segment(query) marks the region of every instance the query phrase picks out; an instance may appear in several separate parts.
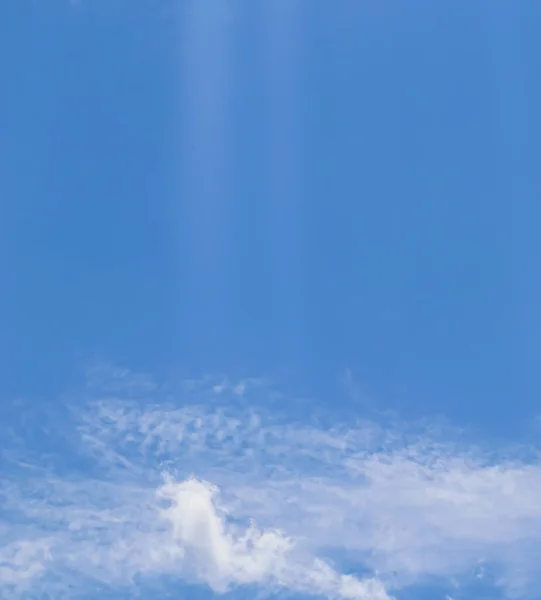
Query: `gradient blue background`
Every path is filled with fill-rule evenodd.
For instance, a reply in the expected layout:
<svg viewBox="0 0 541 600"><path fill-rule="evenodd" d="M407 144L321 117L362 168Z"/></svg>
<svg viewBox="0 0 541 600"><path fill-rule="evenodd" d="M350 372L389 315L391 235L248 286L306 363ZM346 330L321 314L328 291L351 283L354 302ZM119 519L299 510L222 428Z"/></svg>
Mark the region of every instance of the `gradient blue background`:
<svg viewBox="0 0 541 600"><path fill-rule="evenodd" d="M195 5L184 1L117 0L5 1L0 9L1 136L0 141L0 397L55 398L88 361L105 359L150 372L269 375L332 403L342 374L349 368L361 389L358 397L409 416L444 414L458 424L482 429L488 435L516 435L527 430L539 409L541 338L539 261L541 92L541 3L534 1L391 1L202 2L196 11L206 37L199 50L190 55L189 29ZM199 136L192 125L194 76L204 83L208 65L227 63L221 137L213 141L213 123ZM275 89L295 130L274 131L285 147L294 141L293 163L286 156L270 177L268 145L279 118L268 90ZM268 83L269 57L280 44L281 26L294 52L291 68ZM228 38L229 56L220 63L212 60L214 41ZM214 215L208 228L193 229L197 215ZM284 46L279 64L289 65L288 47ZM273 30L268 29L269 9L274 16ZM274 39L270 53L263 40Z"/></svg>

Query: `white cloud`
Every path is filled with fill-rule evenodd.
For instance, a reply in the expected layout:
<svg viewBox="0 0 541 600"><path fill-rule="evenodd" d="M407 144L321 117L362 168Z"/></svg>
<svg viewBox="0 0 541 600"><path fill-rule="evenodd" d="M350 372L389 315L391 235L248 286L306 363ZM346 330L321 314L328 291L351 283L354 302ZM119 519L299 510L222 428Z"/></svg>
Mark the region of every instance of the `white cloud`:
<svg viewBox="0 0 541 600"><path fill-rule="evenodd" d="M296 555L295 541L278 530L258 530L253 523L246 529L239 528L227 523L227 511L217 503L218 489L209 483L192 478L178 483L170 478L159 491L160 496L171 503L161 514L172 526L172 547L182 549L183 566L186 571L219 592L226 592L231 585L256 584L279 585L290 590L323 594L329 597L382 600L388 598L382 585L370 580L364 581L339 574L323 561Z"/></svg>
<svg viewBox="0 0 541 600"><path fill-rule="evenodd" d="M73 587L75 579L98 582L108 586L129 586L140 576L172 575L190 582L202 582L220 594L235 586L249 584L338 598L364 600L385 600L389 598L382 585L369 579L364 581L339 574L325 562L297 551L295 540L275 529L259 530L253 522L245 526L233 522L220 502L218 489L208 482L194 478L178 481L169 476L157 489L91 481L69 482L50 480L44 488L35 487L34 492L41 500L21 497L13 489L8 506L32 524L18 528L36 535L50 529L49 537L15 541L0 552L0 590L31 597L51 585L49 574L55 574L54 589L57 597Z"/></svg>
<svg viewBox="0 0 541 600"><path fill-rule="evenodd" d="M75 410L78 445L69 449L87 462L81 471L37 468L13 469L2 485L7 526L0 530L0 595L39 596L38 591L48 589L72 597L86 585L123 586L155 581L163 575L206 585L219 594L239 585L255 585L269 591L281 589L339 599L384 600L413 584L436 580L453 582L482 571L484 581L502 586L509 594L526 597L541 581L538 566L541 553L541 470L537 457L519 460L454 443L448 434L396 424L386 427L365 420L346 426L329 423L325 425L287 418L290 411L264 408L272 394L261 382L234 384L222 381L193 382L175 394L159 388L149 380L120 370L110 382L101 371L99 385L93 384L91 402ZM356 574L341 573L340 565L352 566Z"/></svg>
<svg viewBox="0 0 541 600"><path fill-rule="evenodd" d="M22 539L5 545L0 551L0 587L9 590L25 591L31 588L31 582L42 575L46 570L49 557L49 546L46 540L40 539L32 539L28 540Z"/></svg>

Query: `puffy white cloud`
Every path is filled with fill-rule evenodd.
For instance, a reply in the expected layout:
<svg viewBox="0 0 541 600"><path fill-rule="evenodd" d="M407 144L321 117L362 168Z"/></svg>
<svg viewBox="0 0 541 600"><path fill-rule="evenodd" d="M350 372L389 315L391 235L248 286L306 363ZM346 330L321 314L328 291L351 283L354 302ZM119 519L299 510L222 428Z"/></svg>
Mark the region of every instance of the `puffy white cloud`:
<svg viewBox="0 0 541 600"><path fill-rule="evenodd" d="M133 378L125 371L110 381L101 372L99 384L89 388L92 398L74 408L70 452L87 461L81 470L14 466L2 484L7 527L0 529L0 591L30 597L45 589L71 597L91 586L125 586L155 583L162 575L208 586L219 594L236 586L254 585L271 592L279 589L336 599L385 600L411 585L436 580L456 582L473 573L477 579L491 580L516 596L525 596L541 582L538 566L541 555L541 467L534 452L527 460L456 444L449 435L425 428L361 421L346 426L328 421L324 424L291 418L288 409L268 408L272 395L261 381L234 385L213 381L193 382L175 394L159 389L146 377ZM351 575L340 570L347 563Z"/></svg>
<svg viewBox="0 0 541 600"><path fill-rule="evenodd" d="M388 598L382 585L374 580L362 581L353 577L341 575L323 561L296 554L295 541L277 530L259 530L252 522L246 530L227 523L227 511L217 503L218 488L208 483L191 478L179 483L169 479L159 491L159 495L170 503L161 515L170 522L172 529L171 542L182 551L183 568L198 580L205 582L218 592L226 592L231 585L256 584L266 584L273 587L278 585L294 591L323 594L329 597L382 600Z"/></svg>

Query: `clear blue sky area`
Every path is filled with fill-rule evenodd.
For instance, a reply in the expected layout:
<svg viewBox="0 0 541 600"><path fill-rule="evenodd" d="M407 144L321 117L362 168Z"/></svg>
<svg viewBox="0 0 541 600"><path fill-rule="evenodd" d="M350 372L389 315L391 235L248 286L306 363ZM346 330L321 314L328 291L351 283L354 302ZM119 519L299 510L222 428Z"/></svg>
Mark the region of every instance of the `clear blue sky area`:
<svg viewBox="0 0 541 600"><path fill-rule="evenodd" d="M539 575L530 564L541 556L540 468L537 461L541 384L541 235L541 4L537 1L211 0L6 0L0 8L0 392L5 490L21 507L57 477L79 528L89 531L75 487L93 479L120 486L128 504L108 509L147 515L123 484L154 491L165 459L176 465L171 517L184 558L145 558L141 568L131 554L107 571L83 569L76 585L62 575L74 566L55 553L57 532L71 530L61 519L46 536L42 517L0 512L0 589L17 597L131 597L123 577L129 570L142 596L170 592L180 598L251 598L261 592L358 599L538 598ZM282 570L255 576L246 565L260 549L219 546L231 559L223 563L200 541L220 518L225 531L253 517L264 531L277 527L302 542ZM165 426L187 427L186 405L197 406L206 436L195 451ZM139 545L107 524L102 537L89 535L81 555ZM256 446L248 409L273 423L269 446ZM223 408L241 423L231 455L219 450L232 426L217 416ZM212 483L232 505L230 517L219 516L207 493ZM357 480L349 470L362 453L362 476L373 482L343 503ZM149 515L142 519L152 534L140 547L168 547ZM247 447L262 453L252 478L241 459ZM142 457L130 436L149 435L148 422L157 430ZM82 502L88 512L112 499L105 490ZM277 477L268 503L254 499L257 489ZM94 451L86 453L76 439L85 426ZM383 451L394 471L373 475ZM508 447L531 457L509 467ZM427 477L426 503L409 499ZM455 433L432 433L442 416ZM371 420L348 434L341 428L357 419ZM467 431L468 449L457 448L458 430ZM100 402L100 414L86 412L89 398ZM329 561L331 573L312 566L312 559ZM137 419L126 408L128 401L141 403ZM42 491L41 511L51 510L49 494ZM29 477L20 462L45 470ZM326 417L315 425L310 414L316 407ZM344 491L339 500L330 494L331 483ZM295 399L308 398L293 419ZM383 588L366 588L369 575ZM379 441L366 443L367 426ZM402 519L412 527L402 538ZM242 545L243 534L228 533Z"/></svg>

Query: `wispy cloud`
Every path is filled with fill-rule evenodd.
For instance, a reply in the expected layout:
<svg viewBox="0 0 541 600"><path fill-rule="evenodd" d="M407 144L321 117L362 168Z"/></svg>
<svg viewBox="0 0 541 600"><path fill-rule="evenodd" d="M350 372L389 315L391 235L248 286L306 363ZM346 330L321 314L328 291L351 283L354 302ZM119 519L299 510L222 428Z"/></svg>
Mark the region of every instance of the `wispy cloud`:
<svg viewBox="0 0 541 600"><path fill-rule="evenodd" d="M481 579L505 590L507 594L526 597L541 581L538 566L541 555L541 466L535 454L524 459L455 443L450 436L432 428L361 421L347 425L292 417L284 401L279 409L265 382L192 381L174 393L126 371L94 371L83 401L72 402L72 417L63 450L78 458L68 465L51 457L46 464L12 456L2 484L3 512L0 517L0 595L40 597L44 589L58 597L86 592L88 586L117 587L154 585L164 576L207 585L219 594L239 585L254 585L268 592L283 590L331 598L385 600L414 584ZM56 427L66 433L66 421Z"/></svg>

